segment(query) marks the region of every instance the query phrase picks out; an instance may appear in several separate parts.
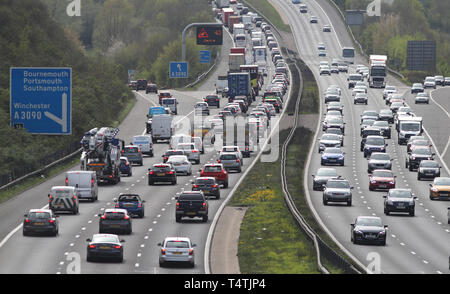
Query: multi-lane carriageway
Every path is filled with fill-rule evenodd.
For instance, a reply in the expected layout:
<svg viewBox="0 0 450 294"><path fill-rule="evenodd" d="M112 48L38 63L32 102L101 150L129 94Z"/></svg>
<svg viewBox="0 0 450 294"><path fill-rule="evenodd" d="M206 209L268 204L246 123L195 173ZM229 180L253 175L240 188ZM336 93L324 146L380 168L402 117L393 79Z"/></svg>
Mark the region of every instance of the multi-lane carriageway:
<svg viewBox="0 0 450 294"><path fill-rule="evenodd" d="M121 182L116 185L100 185L99 190L99 201L92 203L80 203L80 213L76 215L61 215L59 219L60 225L58 237L22 237L22 226L23 216L30 209L47 207L47 195L50 188L64 183L64 172L37 186L12 198L0 206L0 273L44 273L48 274L76 272L91 274L134 273L167 273L171 274L184 273L205 273L205 246L212 221L220 206L230 194L234 186L250 166L255 157L245 158L242 173L229 173L229 188L221 190L221 198L209 200L209 221L205 223L195 219L191 220L187 219L180 223L175 223L175 196L185 190L191 190L191 180L198 176L203 164L217 162L218 151L206 152L201 157L201 165L193 165L193 176L178 176L177 185L157 185L149 187L147 181L147 170L151 165L162 161L161 155L169 148L167 143L156 143L154 147L154 157L144 157L144 166L133 166L133 177L121 177ZM98 219L96 215L105 209L114 207L113 199L121 193L138 193L145 201L145 219L133 219L133 234L119 236L124 239L124 263L86 262L86 239L98 232ZM179 115L174 117L174 121L182 124L193 117L194 103L202 101L207 94L215 93L214 83L218 75L225 75L228 69L228 54L233 43L229 35L225 34L226 41L222 47L222 57L210 79L202 84L197 91L171 91L174 96L178 98ZM156 244L163 241L166 236L188 236L195 244L195 265L193 269L185 267L160 267L158 261L159 248ZM127 143L136 135L144 133L146 116L150 107L158 104L157 95L141 91L136 93L136 104L129 114L119 127L119 137ZM273 66L269 64L268 71L269 78L273 73ZM211 115L216 114L222 109L211 108ZM229 101L225 98L221 100L221 108ZM260 97L250 107L255 107L260 101ZM271 125L275 124L278 118L272 118ZM70 169L79 170L79 164ZM264 87L270 82L266 78ZM79 261L78 268L74 265Z"/></svg>
<svg viewBox="0 0 450 294"><path fill-rule="evenodd" d="M353 105L353 98L347 86L346 73L318 76L319 61L340 58L342 46L353 46L340 17L328 1L301 1L308 5L309 13L300 15L297 7L289 0L282 0L275 3L282 15L289 21L300 56L314 72L321 94L331 84L339 85L342 90L341 100L344 105L344 119L346 123L344 152L346 152L345 167L336 167L339 174L350 181L353 187L353 203L351 207L336 205L323 206L322 201L322 192L312 190L312 175L321 167L318 146L314 145L305 179L311 206L326 229L348 254L371 272L390 273L449 273L450 239L450 227L447 223L447 213L448 201L429 201L429 181L418 181L416 172L409 172L404 166L406 147L397 145L397 135L394 131L387 150L394 159L393 170L397 176L397 188L410 188L418 198L416 202L416 217L411 217L399 214L383 215L383 196L386 192L373 192L368 189L367 161L359 150L360 142L360 116L364 110L378 110L386 108L380 89L368 89L369 105ZM415 105L409 88L390 76L388 80L388 84L397 86L400 92L405 94L407 103L417 115L423 117L426 136L433 140L436 154L445 150L448 143L450 119L445 112L432 101L429 105ZM350 242L350 225L358 215L379 216L388 227L387 246L355 245ZM317 45L320 41L326 44L327 57L318 57ZM441 176L449 176L448 163L437 156L442 166ZM309 24L309 15L316 15L319 20L318 24ZM325 33L321 30L326 23L332 25L332 33ZM356 56L355 64L368 64L362 57ZM446 91L448 99L448 90L436 90L433 95ZM355 72L355 66L351 66L349 73ZM317 139L322 133L321 128L318 128Z"/></svg>

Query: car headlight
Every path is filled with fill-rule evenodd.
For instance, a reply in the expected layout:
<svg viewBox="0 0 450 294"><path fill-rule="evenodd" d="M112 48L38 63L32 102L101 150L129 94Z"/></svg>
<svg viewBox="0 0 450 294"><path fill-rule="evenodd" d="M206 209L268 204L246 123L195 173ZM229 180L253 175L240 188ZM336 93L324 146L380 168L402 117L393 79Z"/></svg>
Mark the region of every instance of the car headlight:
<svg viewBox="0 0 450 294"><path fill-rule="evenodd" d="M375 184L377 182L375 180L371 180L370 182L371 184Z"/></svg>
<svg viewBox="0 0 450 294"><path fill-rule="evenodd" d="M434 193L438 192L438 189L434 187L433 187L430 189L432 192L436 192Z"/></svg>
<svg viewBox="0 0 450 294"><path fill-rule="evenodd" d="M388 183L392 185L395 184L395 180L394 182L393 180Z"/></svg>
<svg viewBox="0 0 450 294"><path fill-rule="evenodd" d="M379 235L385 235L386 232L385 231L381 231L380 230Z"/></svg>
<svg viewBox="0 0 450 294"><path fill-rule="evenodd" d="M386 203L388 205L393 205L393 202L388 200Z"/></svg>
<svg viewBox="0 0 450 294"><path fill-rule="evenodd" d="M364 233L362 231L358 230L354 230L354 233L362 235Z"/></svg>

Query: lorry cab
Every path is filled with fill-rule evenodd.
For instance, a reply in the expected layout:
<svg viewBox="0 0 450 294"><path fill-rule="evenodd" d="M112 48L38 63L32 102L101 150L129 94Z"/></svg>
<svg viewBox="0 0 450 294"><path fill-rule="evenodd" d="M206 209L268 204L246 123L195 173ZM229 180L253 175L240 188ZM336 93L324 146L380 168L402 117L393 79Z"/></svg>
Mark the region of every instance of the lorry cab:
<svg viewBox="0 0 450 294"><path fill-rule="evenodd" d="M65 186L71 186L76 188L78 192L78 199L88 199L92 202L98 200L98 185L96 173L95 171L70 171L66 173L65 182Z"/></svg>
<svg viewBox="0 0 450 294"><path fill-rule="evenodd" d="M79 210L78 189L72 186L53 186L48 196L49 204L49 208L53 213L58 212L70 212L73 214L78 214Z"/></svg>
<svg viewBox="0 0 450 294"><path fill-rule="evenodd" d="M165 107L169 108L172 113L176 115L177 115L177 106L178 102L177 102L176 98L163 98L161 103L163 107Z"/></svg>
<svg viewBox="0 0 450 294"><path fill-rule="evenodd" d="M246 35L244 34L237 34L235 38L236 46L237 47L241 47L245 48L246 46Z"/></svg>

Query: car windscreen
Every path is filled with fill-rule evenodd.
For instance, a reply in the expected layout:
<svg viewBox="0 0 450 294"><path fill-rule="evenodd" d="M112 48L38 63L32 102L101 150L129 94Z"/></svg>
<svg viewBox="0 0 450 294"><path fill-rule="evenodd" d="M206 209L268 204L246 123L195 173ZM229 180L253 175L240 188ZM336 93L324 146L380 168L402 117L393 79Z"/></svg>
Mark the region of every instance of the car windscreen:
<svg viewBox="0 0 450 294"><path fill-rule="evenodd" d="M200 178L195 180L195 184L204 185L213 185L215 184L215 180L213 179L204 179Z"/></svg>
<svg viewBox="0 0 450 294"><path fill-rule="evenodd" d="M346 189L351 187L347 181L332 181L328 180L326 186L328 188L339 188Z"/></svg>
<svg viewBox="0 0 450 294"><path fill-rule="evenodd" d="M420 131L420 124L418 123L402 123L401 125L401 129L405 131Z"/></svg>
<svg viewBox="0 0 450 294"><path fill-rule="evenodd" d="M379 146L380 145L384 145L385 143L384 139L382 138L375 138L371 137L373 138L367 138L366 144L371 145L375 145Z"/></svg>
<svg viewBox="0 0 450 294"><path fill-rule="evenodd" d="M134 202L138 202L139 200L138 196L132 195L123 195L119 197L118 201L121 202L119 201Z"/></svg>
<svg viewBox="0 0 450 294"><path fill-rule="evenodd" d="M333 169L319 169L317 173L318 176L337 176L337 171Z"/></svg>
<svg viewBox="0 0 450 294"><path fill-rule="evenodd" d="M204 172L220 172L222 171L222 167L220 166L207 166L204 168Z"/></svg>
<svg viewBox="0 0 450 294"><path fill-rule="evenodd" d="M167 241L165 245L166 248L189 248L189 243L185 241Z"/></svg>
<svg viewBox="0 0 450 294"><path fill-rule="evenodd" d="M413 197L411 192L407 190L390 190L389 195L389 197L396 198L409 198Z"/></svg>
<svg viewBox="0 0 450 294"><path fill-rule="evenodd" d="M54 190L53 193L55 197L69 197L73 196L73 190L65 189L56 189L58 190Z"/></svg>
<svg viewBox="0 0 450 294"><path fill-rule="evenodd" d="M324 153L331 154L342 154L342 153L341 149L337 148L326 148L324 152Z"/></svg>
<svg viewBox="0 0 450 294"><path fill-rule="evenodd" d="M373 177L380 177L391 178L393 177L393 173L388 171L384 171L376 170L374 171L373 172Z"/></svg>
<svg viewBox="0 0 450 294"><path fill-rule="evenodd" d="M357 222L356 223L357 226L372 226L381 227L382 225L382 223L380 219L368 218L358 218Z"/></svg>
<svg viewBox="0 0 450 294"><path fill-rule="evenodd" d="M416 148L418 149L413 149L412 154L415 155L431 155L432 153L430 149L422 148Z"/></svg>
<svg viewBox="0 0 450 294"><path fill-rule="evenodd" d="M331 140L340 141L340 140L339 136L331 134L326 134L322 136L321 139L322 140Z"/></svg>
<svg viewBox="0 0 450 294"><path fill-rule="evenodd" d="M168 172L170 171L170 167L168 166L153 166L153 171L160 172Z"/></svg>
<svg viewBox="0 0 450 294"><path fill-rule="evenodd" d="M118 239L117 236L113 235L100 235L98 236L94 236L93 240L91 241L94 243L118 243Z"/></svg>
<svg viewBox="0 0 450 294"><path fill-rule="evenodd" d="M220 158L222 160L236 160L237 158L238 157L234 154L228 154L224 155L221 155Z"/></svg>
<svg viewBox="0 0 450 294"><path fill-rule="evenodd" d="M390 124L386 121L375 121L373 125L373 126L378 127L388 127L389 125Z"/></svg>
<svg viewBox="0 0 450 294"><path fill-rule="evenodd" d="M125 147L124 150L125 153L138 153L139 148L137 147Z"/></svg>
<svg viewBox="0 0 450 294"><path fill-rule="evenodd" d="M105 213L106 219L124 219L125 214L122 212L115 211L113 212L107 212Z"/></svg>
<svg viewBox="0 0 450 294"><path fill-rule="evenodd" d="M449 186L450 184L450 178L446 178L442 177L443 178L435 178L434 182L433 184L438 186L442 185L443 186Z"/></svg>
<svg viewBox="0 0 450 294"><path fill-rule="evenodd" d="M46 212L32 212L28 214L28 218L31 219L47 219L51 218L50 213Z"/></svg>
<svg viewBox="0 0 450 294"><path fill-rule="evenodd" d="M412 145L415 146L428 146L429 144L430 143L426 140L417 140L413 141Z"/></svg>
<svg viewBox="0 0 450 294"><path fill-rule="evenodd" d="M162 104L168 105L173 104L175 104L175 100L171 99L163 99L162 102Z"/></svg>
<svg viewBox="0 0 450 294"><path fill-rule="evenodd" d="M420 164L421 167L434 168L439 168L439 164L437 162L431 161L426 161L422 160Z"/></svg>
<svg viewBox="0 0 450 294"><path fill-rule="evenodd" d="M185 201L189 201L193 200L194 201L199 200L203 201L204 199L204 197L200 194L182 194L179 196L179 200Z"/></svg>
<svg viewBox="0 0 450 294"><path fill-rule="evenodd" d="M390 158L389 154L383 153L372 153L372 156L371 154L370 159L377 160L390 160Z"/></svg>

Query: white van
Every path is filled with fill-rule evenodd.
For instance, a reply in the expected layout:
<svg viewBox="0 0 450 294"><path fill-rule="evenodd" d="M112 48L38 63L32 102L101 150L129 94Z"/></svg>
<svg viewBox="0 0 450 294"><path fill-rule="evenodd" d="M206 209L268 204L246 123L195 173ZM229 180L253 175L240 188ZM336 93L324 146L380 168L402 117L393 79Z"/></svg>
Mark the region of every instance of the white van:
<svg viewBox="0 0 450 294"><path fill-rule="evenodd" d="M78 192L79 199L88 199L93 202L98 199L98 184L96 175L96 171L70 171L66 173L65 182L65 186L71 186L76 188Z"/></svg>
<svg viewBox="0 0 450 294"><path fill-rule="evenodd" d="M177 115L177 106L178 102L177 102L176 98L163 98L162 101L162 106L170 109L171 113Z"/></svg>
<svg viewBox="0 0 450 294"><path fill-rule="evenodd" d="M246 46L246 35L244 34L237 34L235 38L236 47L245 48Z"/></svg>
<svg viewBox="0 0 450 294"><path fill-rule="evenodd" d="M153 157L153 144L151 136L147 135L135 135L137 136L133 136L132 145L137 146L138 146L143 154L147 154L151 157Z"/></svg>
<svg viewBox="0 0 450 294"><path fill-rule="evenodd" d="M192 141L195 145L195 148L200 151L201 154L204 154L203 142L201 137L192 137Z"/></svg>

